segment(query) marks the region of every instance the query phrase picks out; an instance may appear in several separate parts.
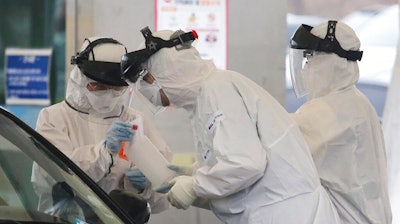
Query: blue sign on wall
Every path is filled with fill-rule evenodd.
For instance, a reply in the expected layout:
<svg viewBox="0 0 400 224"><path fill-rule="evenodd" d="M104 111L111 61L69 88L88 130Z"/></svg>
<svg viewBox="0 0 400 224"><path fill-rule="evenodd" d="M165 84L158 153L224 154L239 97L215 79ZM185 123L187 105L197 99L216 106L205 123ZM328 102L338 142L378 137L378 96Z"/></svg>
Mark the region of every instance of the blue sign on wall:
<svg viewBox="0 0 400 224"><path fill-rule="evenodd" d="M50 103L49 76L50 68L50 63L52 51L51 49L28 49L8 48L6 51L5 73L6 77L6 104L11 105L49 105Z"/></svg>

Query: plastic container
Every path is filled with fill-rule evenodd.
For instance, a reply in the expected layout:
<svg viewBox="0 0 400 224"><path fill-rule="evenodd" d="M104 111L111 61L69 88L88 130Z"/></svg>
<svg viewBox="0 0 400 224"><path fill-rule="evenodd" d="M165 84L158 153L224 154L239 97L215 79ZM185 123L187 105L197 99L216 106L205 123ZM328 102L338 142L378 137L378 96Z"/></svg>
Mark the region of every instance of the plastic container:
<svg viewBox="0 0 400 224"><path fill-rule="evenodd" d="M160 187L164 183L166 183L170 180L175 176L175 172L171 170L167 167L169 163L166 159L160 152L156 146L143 134L143 130L141 118L137 118L133 123L133 128L136 131L132 141L128 144L126 144L124 152L127 157L135 164L152 184L153 189Z"/></svg>

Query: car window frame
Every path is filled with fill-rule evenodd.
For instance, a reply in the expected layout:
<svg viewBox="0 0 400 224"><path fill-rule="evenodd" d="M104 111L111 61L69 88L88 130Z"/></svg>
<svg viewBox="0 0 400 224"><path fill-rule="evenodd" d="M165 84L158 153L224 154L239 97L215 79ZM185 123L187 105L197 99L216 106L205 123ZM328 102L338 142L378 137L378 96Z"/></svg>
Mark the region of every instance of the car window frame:
<svg viewBox="0 0 400 224"><path fill-rule="evenodd" d="M13 123L28 135L35 141L37 141L37 144L41 144L43 147L39 147L42 151L46 155L65 171L69 173L72 172L82 180L104 203L118 218L125 223L130 223L137 224L131 218L110 196L81 169L63 153L55 146L44 137L20 119L3 107L0 106L0 121L2 120L1 116L4 116L11 123ZM27 153L28 156L36 156L31 154ZM26 153L24 149L19 148ZM31 160L35 161L34 159Z"/></svg>

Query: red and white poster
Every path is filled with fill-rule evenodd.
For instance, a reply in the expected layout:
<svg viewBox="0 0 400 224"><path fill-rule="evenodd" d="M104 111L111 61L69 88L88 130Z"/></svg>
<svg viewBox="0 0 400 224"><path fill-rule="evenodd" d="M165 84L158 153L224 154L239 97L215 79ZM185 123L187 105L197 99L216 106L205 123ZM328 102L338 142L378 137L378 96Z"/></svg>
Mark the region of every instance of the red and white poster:
<svg viewBox="0 0 400 224"><path fill-rule="evenodd" d="M198 33L199 39L194 42L194 46L198 49L203 59L212 59L217 67L225 70L227 66L227 25L227 0L156 0L155 5L156 6L155 19L156 23L155 27L157 31L167 29L172 30L176 30L180 29L186 32L194 30Z"/></svg>

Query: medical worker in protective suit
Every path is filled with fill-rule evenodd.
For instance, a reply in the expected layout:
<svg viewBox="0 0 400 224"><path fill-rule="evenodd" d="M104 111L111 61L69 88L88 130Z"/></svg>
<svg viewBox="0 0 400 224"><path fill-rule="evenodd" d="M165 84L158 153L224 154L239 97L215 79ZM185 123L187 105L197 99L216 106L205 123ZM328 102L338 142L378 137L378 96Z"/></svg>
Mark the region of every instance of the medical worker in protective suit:
<svg viewBox="0 0 400 224"><path fill-rule="evenodd" d="M217 217L225 223L280 223L284 224L297 223L340 223L336 210L322 186L308 148L297 126L284 109L269 93L252 81L237 72L217 69L212 61L202 59L191 43L198 35L194 32L172 31L166 30L153 33L146 27L142 32L146 40L143 49L129 53L122 58L121 65L124 78L138 90L154 88L153 94L146 94L149 99L160 98L160 88L173 106L185 109L190 115L197 141L198 169L170 180L172 187L167 193L170 203L177 208L186 209L198 201L206 201L200 206L211 209ZM150 84L146 82L148 76L155 78Z"/></svg>
<svg viewBox="0 0 400 224"><path fill-rule="evenodd" d="M122 145L132 140L134 133L131 122L140 117L143 123L144 134L154 143L167 160L171 160L171 152L152 122L139 112L126 106L128 94L128 84L121 79L120 61L126 50L125 46L111 38L92 37L85 40L80 52L70 60L75 65L70 74L66 92L66 100L43 109L39 113L36 128L38 132L48 139L85 172L108 193L115 189L126 189L133 190L149 201L153 214L162 211L169 207L169 203L164 195L152 191L151 184L129 159L124 157L120 152ZM49 187L54 184L39 167L34 166L32 180L35 186L35 190L39 196L41 210L45 210L52 206Z"/></svg>
<svg viewBox="0 0 400 224"><path fill-rule="evenodd" d="M298 96L307 96L307 102L298 109L292 116L298 124L309 146L323 185L327 190L332 201L336 206L340 217L343 223L370 223L391 224L391 212L388 195L385 146L379 119L375 110L365 95L360 92L355 85L359 78L359 72L357 60L361 60L360 42L354 31L344 23L333 21L328 21L313 28L307 25L301 25L294 34L291 40L290 58L292 79L295 91Z"/></svg>

